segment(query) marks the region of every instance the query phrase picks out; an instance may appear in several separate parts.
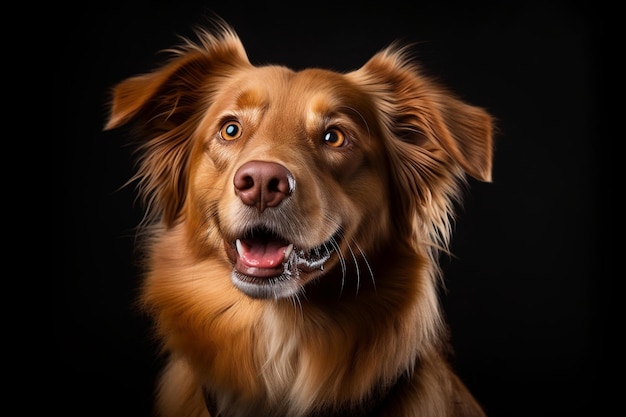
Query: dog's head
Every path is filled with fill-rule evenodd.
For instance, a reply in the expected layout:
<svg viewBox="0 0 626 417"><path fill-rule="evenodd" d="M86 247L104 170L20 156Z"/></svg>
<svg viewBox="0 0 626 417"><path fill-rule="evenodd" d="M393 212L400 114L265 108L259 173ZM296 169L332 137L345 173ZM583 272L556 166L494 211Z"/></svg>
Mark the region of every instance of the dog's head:
<svg viewBox="0 0 626 417"><path fill-rule="evenodd" d="M463 103L423 74L408 58L407 49L394 45L375 55L361 68L348 74L319 69L296 71L277 65L252 66L237 35L225 25L212 34L200 30L198 43L186 42L165 65L150 73L127 79L115 87L107 130L133 121L142 140L139 169L135 178L147 205L150 219L166 229L184 228L190 249L199 257L217 257L233 266L232 281L239 290L254 298L281 298L297 295L308 282L331 271L345 275L346 265L358 258L366 262L386 247L435 247L447 244L452 206L467 173L482 181L491 180L492 119L484 110Z"/></svg>

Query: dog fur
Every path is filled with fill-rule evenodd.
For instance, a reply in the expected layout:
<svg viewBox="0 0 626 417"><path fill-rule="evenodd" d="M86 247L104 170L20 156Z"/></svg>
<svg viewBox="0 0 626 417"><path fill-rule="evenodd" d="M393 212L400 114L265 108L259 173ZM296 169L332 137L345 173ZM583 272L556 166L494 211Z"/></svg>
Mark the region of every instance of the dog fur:
<svg viewBox="0 0 626 417"><path fill-rule="evenodd" d="M484 109L465 103L424 73L411 57L408 46L393 43L356 70L344 73L314 68L295 71L279 65L252 65L235 31L223 21L197 31L197 40L185 39L158 69L124 80L113 88L107 130L130 124L138 143L138 168L133 179L146 207L146 218L139 227L146 271L138 304L151 318L167 363L157 388L155 410L162 417L441 416L485 416L481 407L451 368L447 327L437 297L442 280L438 257L448 249L455 209L467 187L467 174L485 182L491 181L493 118Z"/></svg>

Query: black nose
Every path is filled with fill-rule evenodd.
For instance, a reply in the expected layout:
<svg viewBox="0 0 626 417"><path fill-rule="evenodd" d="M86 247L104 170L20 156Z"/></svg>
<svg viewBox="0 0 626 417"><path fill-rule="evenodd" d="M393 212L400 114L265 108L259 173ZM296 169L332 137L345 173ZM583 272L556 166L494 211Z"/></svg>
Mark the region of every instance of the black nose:
<svg viewBox="0 0 626 417"><path fill-rule="evenodd" d="M292 195L295 189L295 179L291 173L287 168L280 164L272 162L250 161L241 166L234 175L233 181L235 192L239 197L243 203L249 206L256 206L260 213L268 207L274 207L281 203L284 199Z"/></svg>

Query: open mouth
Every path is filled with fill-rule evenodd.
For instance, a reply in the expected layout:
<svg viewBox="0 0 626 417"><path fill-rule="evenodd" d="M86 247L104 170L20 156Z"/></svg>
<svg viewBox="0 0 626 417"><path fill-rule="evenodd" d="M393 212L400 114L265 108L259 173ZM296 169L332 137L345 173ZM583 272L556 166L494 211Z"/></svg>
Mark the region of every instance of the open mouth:
<svg viewBox="0 0 626 417"><path fill-rule="evenodd" d="M335 237L314 248L306 250L298 247L273 231L263 227L258 227L248 231L244 236L227 246L227 253L234 265L232 277L234 284L241 290L248 295L255 298L280 298L291 295L298 291L302 283L298 281L302 273L309 273L322 270L334 251L337 241Z"/></svg>

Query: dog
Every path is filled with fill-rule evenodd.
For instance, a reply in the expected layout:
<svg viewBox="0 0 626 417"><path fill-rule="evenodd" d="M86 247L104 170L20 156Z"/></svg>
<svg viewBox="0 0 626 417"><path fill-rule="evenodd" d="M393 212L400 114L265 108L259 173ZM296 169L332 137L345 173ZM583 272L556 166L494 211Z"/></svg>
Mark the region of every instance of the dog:
<svg viewBox="0 0 626 417"><path fill-rule="evenodd" d="M128 135L135 139L137 167L131 179L145 208L145 218L138 227L144 272L138 300L139 309L152 319L164 365L155 393L154 411L161 417L231 417L404 416L439 417L484 416L486 411L454 371L448 330L437 295L443 280L439 255L448 253L455 213L471 178L491 183L495 118L486 109L464 102L423 70L411 55L410 45L393 41L357 69L347 72L317 68L297 70L274 64L252 65L234 28L221 20L214 24L196 27L157 68L112 85L105 131L129 125Z"/></svg>

